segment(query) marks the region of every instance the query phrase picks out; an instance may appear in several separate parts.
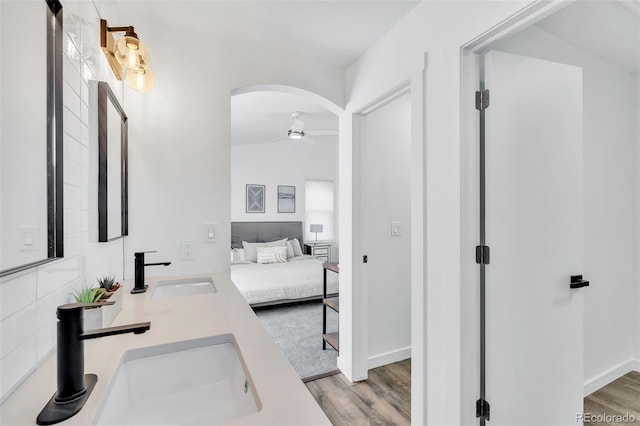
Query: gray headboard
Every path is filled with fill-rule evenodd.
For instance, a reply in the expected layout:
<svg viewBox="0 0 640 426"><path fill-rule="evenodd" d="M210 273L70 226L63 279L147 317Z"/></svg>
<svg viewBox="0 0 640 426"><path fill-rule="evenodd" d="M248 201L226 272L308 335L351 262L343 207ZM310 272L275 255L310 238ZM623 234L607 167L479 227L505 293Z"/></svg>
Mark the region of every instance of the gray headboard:
<svg viewBox="0 0 640 426"><path fill-rule="evenodd" d="M303 245L303 231L302 222L231 222L231 248L242 248L242 241L253 242L268 242L286 238L297 238Z"/></svg>

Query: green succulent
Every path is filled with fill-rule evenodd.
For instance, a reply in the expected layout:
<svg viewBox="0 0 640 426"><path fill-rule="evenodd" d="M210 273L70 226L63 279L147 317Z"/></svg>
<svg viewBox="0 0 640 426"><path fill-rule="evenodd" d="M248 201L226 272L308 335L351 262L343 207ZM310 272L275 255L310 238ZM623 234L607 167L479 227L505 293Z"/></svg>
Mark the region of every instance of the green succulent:
<svg viewBox="0 0 640 426"><path fill-rule="evenodd" d="M76 303L93 303L98 301L102 296L106 294L105 288L95 288L85 287L79 290L76 290L71 294L75 300Z"/></svg>
<svg viewBox="0 0 640 426"><path fill-rule="evenodd" d="M103 276L105 277L99 278L97 280L101 288L107 291L111 291L111 290L115 283L115 276Z"/></svg>

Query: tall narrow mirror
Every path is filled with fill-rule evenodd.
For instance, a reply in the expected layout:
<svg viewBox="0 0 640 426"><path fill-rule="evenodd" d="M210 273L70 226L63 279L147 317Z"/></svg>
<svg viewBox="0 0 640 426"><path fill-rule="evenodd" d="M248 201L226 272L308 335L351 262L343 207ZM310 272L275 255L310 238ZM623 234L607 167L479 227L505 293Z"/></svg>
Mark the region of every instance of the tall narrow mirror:
<svg viewBox="0 0 640 426"><path fill-rule="evenodd" d="M113 240L128 235L128 217L127 168L128 158L127 154L128 134L127 116L109 86L106 82L98 82L98 130L99 152L99 188L98 192L99 228L99 241L104 242Z"/></svg>
<svg viewBox="0 0 640 426"><path fill-rule="evenodd" d="M5 276L63 257L63 190L62 59L62 5L58 0L32 1L2 0L0 4L0 63L7 64L0 74L0 154L0 276Z"/></svg>

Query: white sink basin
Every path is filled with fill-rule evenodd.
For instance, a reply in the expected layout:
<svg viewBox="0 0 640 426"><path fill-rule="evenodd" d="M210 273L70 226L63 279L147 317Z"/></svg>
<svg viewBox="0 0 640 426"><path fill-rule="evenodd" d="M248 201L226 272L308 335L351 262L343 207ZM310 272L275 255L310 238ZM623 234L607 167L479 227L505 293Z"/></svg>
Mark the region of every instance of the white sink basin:
<svg viewBox="0 0 640 426"><path fill-rule="evenodd" d="M160 281L154 285L151 295L151 300L184 296L197 295L217 292L211 278L207 277L194 277L196 278L170 280Z"/></svg>
<svg viewBox="0 0 640 426"><path fill-rule="evenodd" d="M93 423L99 425L213 425L260 411L261 407L242 357L232 334L221 335L131 350L124 353L113 377L109 383L104 397Z"/></svg>

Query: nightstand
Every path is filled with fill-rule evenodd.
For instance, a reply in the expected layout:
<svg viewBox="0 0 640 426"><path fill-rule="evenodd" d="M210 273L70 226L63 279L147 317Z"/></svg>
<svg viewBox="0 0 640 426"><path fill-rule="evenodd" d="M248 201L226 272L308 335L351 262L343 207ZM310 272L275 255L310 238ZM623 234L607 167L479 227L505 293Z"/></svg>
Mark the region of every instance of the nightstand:
<svg viewBox="0 0 640 426"><path fill-rule="evenodd" d="M331 242L307 242L304 244L305 248L305 254L309 254L314 257L325 262L330 262L331 258Z"/></svg>

